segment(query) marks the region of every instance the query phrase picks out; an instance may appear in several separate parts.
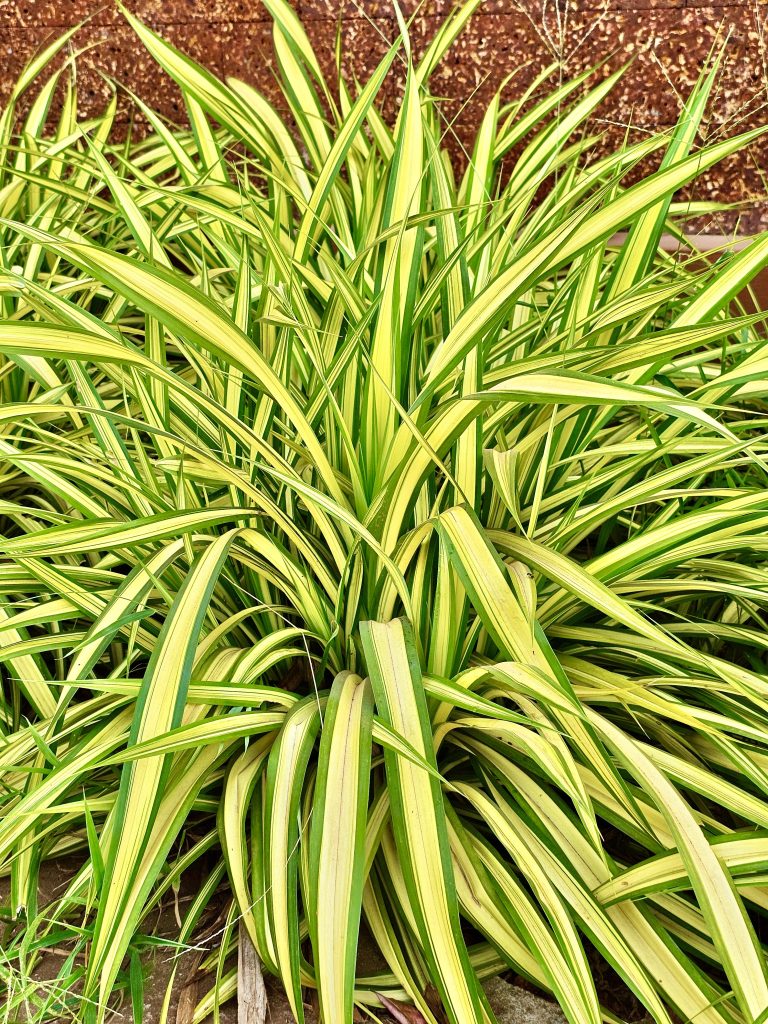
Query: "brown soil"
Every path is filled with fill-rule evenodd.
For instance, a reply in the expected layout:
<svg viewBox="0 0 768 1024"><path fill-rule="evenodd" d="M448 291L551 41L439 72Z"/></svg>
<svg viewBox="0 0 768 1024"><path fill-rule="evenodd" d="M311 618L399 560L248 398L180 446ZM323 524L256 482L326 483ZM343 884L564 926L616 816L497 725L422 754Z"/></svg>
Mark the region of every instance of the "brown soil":
<svg viewBox="0 0 768 1024"><path fill-rule="evenodd" d="M489 1000L500 1024L560 1024L566 1020L555 1003L543 998L520 978L511 980L495 979L485 985ZM181 954L183 960L177 967L167 1024L191 1024L193 1008L209 987L213 979L201 977L198 968L204 952L190 950ZM157 948L145 984L144 1024L158 1024L174 962L174 949L170 946ZM629 1022L640 1022L643 1016L642 1008L612 971L609 976L600 958L591 956L601 999L620 1019ZM57 898L79 866L78 862L71 858L60 861L45 862L40 872L40 906ZM267 1024L294 1024L286 996L277 980L266 975L267 1009ZM227 903L223 897L220 905L211 907L195 941L207 950L215 949ZM62 949L45 950L32 975L41 986L55 979L61 966ZM173 899L161 908L149 929L153 934L173 938L177 928L177 908ZM381 965L378 953L364 934L361 938L363 968L367 971L378 969ZM237 999L231 999L220 1007L219 1024L238 1024ZM116 1008L111 1024L133 1024L133 1016L128 1004ZM316 1005L310 996L304 1008L306 1024L319 1024ZM188 892L183 887L177 898L182 905L192 897L194 882L187 881ZM9 887L6 879L0 879L0 906L7 905ZM62 1019L45 1024L72 1024ZM378 1013L382 1022L391 1019L385 1014ZM4 1024L18 1024L4 1018Z"/></svg>

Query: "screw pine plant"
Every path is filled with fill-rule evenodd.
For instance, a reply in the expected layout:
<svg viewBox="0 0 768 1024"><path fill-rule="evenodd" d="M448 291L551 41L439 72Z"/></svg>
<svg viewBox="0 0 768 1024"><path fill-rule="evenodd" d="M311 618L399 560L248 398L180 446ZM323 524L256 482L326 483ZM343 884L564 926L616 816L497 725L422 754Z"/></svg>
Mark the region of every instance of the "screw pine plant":
<svg viewBox="0 0 768 1024"><path fill-rule="evenodd" d="M140 40L183 93L190 129L172 128L138 98L149 136L113 142L114 101L98 119L78 120L76 86L54 62L63 38L26 69L0 121L0 672L0 865L8 881L1 966L9 1019L103 1021L120 998L141 1018L144 955L157 943L176 951L171 986L222 895L230 907L200 970L211 982L195 1013L199 1022L235 992L237 930L242 927L302 1021L304 988L316 988L323 1021L341 1024L389 999L413 1002L429 1024L493 1021L480 980L510 969L556 997L571 1024L615 1020L595 985L592 956L606 962L658 1023L743 1024L766 1019L768 993L761 925L768 903L768 676L766 672L766 350L762 324L738 300L768 258L768 236L711 263L663 254L659 238L696 207L675 198L707 168L748 146L758 131L703 145L698 138L718 64L704 74L672 130L599 153L587 123L618 77L561 80L550 67L515 102L497 94L480 120L466 173L452 167L430 76L478 2L454 10L418 59L405 26L365 86L326 80L299 20L284 0L266 0L289 119L249 85L217 80L126 12ZM200 878L173 941L152 934L157 909L190 871ZM75 856L80 868L47 907L37 901L42 863ZM395 126L382 120L378 96L394 67L406 77ZM55 979L38 983L36 970L48 948L64 950ZM361 922L381 967L357 967ZM629 185L631 170L654 153L660 168ZM23 118L18 103L33 84L38 91ZM58 88L65 101L51 129L51 103Z"/></svg>

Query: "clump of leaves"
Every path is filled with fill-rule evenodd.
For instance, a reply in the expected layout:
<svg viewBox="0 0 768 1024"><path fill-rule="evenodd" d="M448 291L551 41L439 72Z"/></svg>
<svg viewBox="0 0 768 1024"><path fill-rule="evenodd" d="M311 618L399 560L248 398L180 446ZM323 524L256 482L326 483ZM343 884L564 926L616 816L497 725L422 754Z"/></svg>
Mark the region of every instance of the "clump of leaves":
<svg viewBox="0 0 768 1024"><path fill-rule="evenodd" d="M110 143L115 108L81 123L71 81L54 132L44 131L62 71L51 70L58 42L25 72L0 122L0 454L0 663L2 667L0 862L10 877L4 962L10 1018L103 1020L116 989L126 988L140 1018L143 950L153 943L155 912L189 872L202 879L181 912L175 976L218 893L232 896L203 968L215 972L196 1021L236 991L231 955L241 926L267 970L282 979L296 1019L303 1018L302 988L316 986L323 1020L339 1024L384 1000L413 1004L430 1024L443 1012L455 1024L493 1020L478 979L511 969L555 996L572 1024L607 1020L585 953L586 938L659 1023L737 1024L765 1019L768 994L760 923L767 907L768 825L765 337L736 300L768 258L768 236L711 264L664 255L658 241L688 209L674 195L712 164L747 147L756 132L699 147L696 136L718 68L707 70L673 130L598 156L584 125L617 80L557 82L548 68L515 103L495 95L480 122L467 172L455 177L428 79L478 2L454 11L416 62L405 27L364 88L326 82L300 22L284 0L267 0L289 119L242 82L221 83L129 15L141 41L183 92L191 129L178 131L137 100L152 132L146 139ZM71 854L83 865L49 907L37 907L40 863ZM376 100L394 63L405 68L405 93L394 128L383 122ZM386 966L368 975L356 969L361 919ZM34 967L51 945L64 951L57 979L35 987ZM662 154L659 170L628 186L627 174L650 153ZM23 122L15 114L22 92L43 82Z"/></svg>

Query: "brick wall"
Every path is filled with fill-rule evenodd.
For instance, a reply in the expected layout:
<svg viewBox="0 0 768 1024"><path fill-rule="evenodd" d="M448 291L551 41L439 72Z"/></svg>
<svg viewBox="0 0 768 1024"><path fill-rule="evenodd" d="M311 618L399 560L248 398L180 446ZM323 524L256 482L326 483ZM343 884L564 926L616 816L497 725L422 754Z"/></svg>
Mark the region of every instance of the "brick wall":
<svg viewBox="0 0 768 1024"><path fill-rule="evenodd" d="M569 76L603 60L602 75L632 61L612 97L601 106L594 126L607 132L606 146L629 131L636 138L653 128L672 124L712 45L727 37L726 55L705 131L708 137L718 137L768 122L768 0L724 0L717 4L678 0L485 0L433 81L433 89L446 97L443 111L455 156L460 162L487 97L510 75L504 96L518 95L542 67L557 58ZM24 61L54 33L87 18L75 42L89 47L78 63L81 106L84 114L99 112L109 93L100 71L129 85L173 121L183 120L183 109L172 84L162 78L114 6L86 0L0 0L0 100L5 98ZM272 53L270 24L259 0L127 0L134 12L174 43L220 75L232 74L255 84L280 106ZM397 31L387 0L294 0L322 63L331 69L336 32L340 30L345 71L364 77ZM751 230L768 225L768 205L760 197L768 191L768 138L712 170L698 186L694 197L730 201L750 200L746 211L699 225L703 230ZM451 0L422 0L411 31L417 51L431 35ZM386 112L392 116L403 84L395 73L386 86ZM400 0L405 13L413 12L417 0ZM120 118L125 121L129 111L123 106Z"/></svg>

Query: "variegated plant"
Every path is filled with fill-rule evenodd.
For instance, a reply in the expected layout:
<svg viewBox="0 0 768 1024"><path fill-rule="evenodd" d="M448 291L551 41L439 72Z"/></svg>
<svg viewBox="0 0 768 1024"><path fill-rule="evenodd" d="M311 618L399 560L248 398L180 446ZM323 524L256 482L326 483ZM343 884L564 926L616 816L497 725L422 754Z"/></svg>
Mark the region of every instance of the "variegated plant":
<svg viewBox="0 0 768 1024"><path fill-rule="evenodd" d="M243 931L302 1019L304 988L315 988L325 1024L351 1023L355 1006L375 1016L380 997L413 1002L429 1024L493 1021L479 980L511 969L555 996L572 1024L617 1020L600 1004L585 939L659 1023L746 1024L767 1019L768 991L760 925L768 907L767 447L765 334L737 299L768 260L768 236L710 263L662 253L659 237L708 207L675 199L706 168L747 147L757 132L704 145L698 135L718 66L704 75L673 129L604 153L585 127L616 79L562 81L551 67L514 101L497 94L481 119L466 173L455 174L429 77L479 1L455 10L417 61L402 17L396 42L364 88L325 79L299 20L283 0L266 0L290 121L249 85L219 82L128 14L140 40L183 92L191 128L176 130L136 99L151 132L143 141L111 142L115 103L98 119L78 121L76 89L54 45L25 71L0 122L0 669L0 863L10 882L0 973L8 992L4 1019L103 1021L121 992L141 1020L143 954L165 941L178 979L197 948L210 986L195 1012L199 1022L235 991L238 932ZM194 868L203 879L183 908L177 940L152 939L155 912ZM40 863L71 854L82 866L50 906L37 904ZM396 64L406 85L395 127L383 121L376 100ZM383 966L369 975L356 966L361 919ZM35 969L51 945L61 953L59 976L38 985ZM661 168L629 186L628 172L655 153ZM224 899L230 910L212 933L208 911ZM46 130L56 89L65 95L54 129Z"/></svg>

